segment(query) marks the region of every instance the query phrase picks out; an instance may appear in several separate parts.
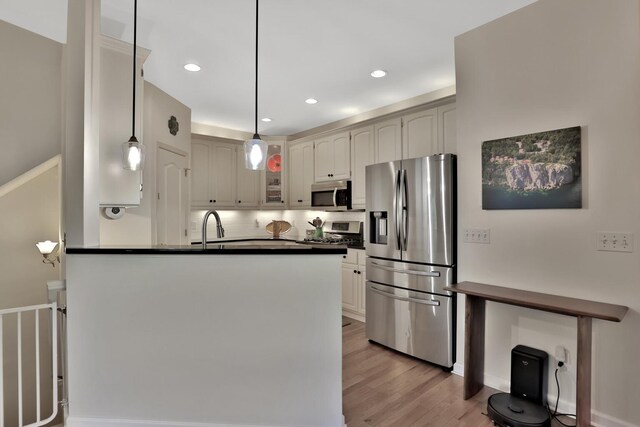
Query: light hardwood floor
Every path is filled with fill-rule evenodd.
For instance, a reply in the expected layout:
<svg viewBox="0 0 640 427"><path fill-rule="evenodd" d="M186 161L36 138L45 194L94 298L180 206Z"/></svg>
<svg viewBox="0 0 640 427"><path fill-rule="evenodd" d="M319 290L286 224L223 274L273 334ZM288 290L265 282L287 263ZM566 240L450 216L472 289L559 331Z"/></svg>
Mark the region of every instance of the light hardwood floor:
<svg viewBox="0 0 640 427"><path fill-rule="evenodd" d="M348 427L379 426L407 427L411 426L430 427L492 427L493 423L482 413L486 413L486 402L489 396L499 391L486 387L474 397L466 401L462 399L463 380L459 376L444 372L441 368L391 350L379 345L369 343L365 336L364 323L343 317L343 324L350 323L343 327L343 411ZM551 426L561 426L553 422Z"/></svg>

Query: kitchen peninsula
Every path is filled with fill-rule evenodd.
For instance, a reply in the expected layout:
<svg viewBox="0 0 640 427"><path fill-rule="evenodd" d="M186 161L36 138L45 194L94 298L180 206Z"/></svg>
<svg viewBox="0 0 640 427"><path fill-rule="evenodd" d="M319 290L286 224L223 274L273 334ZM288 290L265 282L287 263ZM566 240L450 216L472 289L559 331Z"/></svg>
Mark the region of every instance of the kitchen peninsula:
<svg viewBox="0 0 640 427"><path fill-rule="evenodd" d="M289 426L342 426L341 351L341 263L346 247L299 244L291 241L218 243L200 246L117 248L67 248L67 302L70 308L68 315L69 426L230 426L234 425Z"/></svg>

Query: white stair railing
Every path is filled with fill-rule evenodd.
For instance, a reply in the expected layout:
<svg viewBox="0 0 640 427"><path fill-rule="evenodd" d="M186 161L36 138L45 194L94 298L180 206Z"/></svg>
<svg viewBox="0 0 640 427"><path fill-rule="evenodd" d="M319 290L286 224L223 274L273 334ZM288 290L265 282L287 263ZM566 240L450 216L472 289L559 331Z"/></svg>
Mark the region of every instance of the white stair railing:
<svg viewBox="0 0 640 427"><path fill-rule="evenodd" d="M13 315L17 316L17 376L18 382L17 386L18 408L18 427L34 427L43 426L51 421L56 417L58 410L58 367L57 302L52 303L0 310L0 427L4 427L5 413L4 415L5 405L4 386L5 376L4 371L3 348L4 338L3 333L4 325L3 321L9 316ZM36 421L30 424L24 425L23 390L23 358L22 343L23 327L22 323L24 313L34 312L35 318L35 370L36 392ZM41 407L41 378L40 355L40 312L45 310L50 319L49 328L51 350L52 396L52 414L42 420Z"/></svg>

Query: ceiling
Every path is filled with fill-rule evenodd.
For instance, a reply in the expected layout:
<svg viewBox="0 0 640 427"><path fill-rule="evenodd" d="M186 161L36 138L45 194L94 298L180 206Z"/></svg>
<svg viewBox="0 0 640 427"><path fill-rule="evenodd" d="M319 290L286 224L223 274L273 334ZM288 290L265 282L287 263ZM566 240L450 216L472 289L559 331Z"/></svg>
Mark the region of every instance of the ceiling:
<svg viewBox="0 0 640 427"><path fill-rule="evenodd" d="M261 0L260 7L259 52L259 117L271 117L272 123L258 122L261 135L290 135L455 84L454 55L454 37L533 2L529 0ZM255 0L138 0L138 44L152 51L145 65L145 79L191 108L193 121L253 133L255 52ZM0 0L0 18L61 42L66 40L66 0ZM102 0L102 30L105 35L132 42L133 0ZM196 73L186 71L182 65L191 62L200 65L202 70ZM384 69L388 74L383 79L373 79L369 73L376 69ZM304 102L310 96L319 100L317 104L309 105Z"/></svg>

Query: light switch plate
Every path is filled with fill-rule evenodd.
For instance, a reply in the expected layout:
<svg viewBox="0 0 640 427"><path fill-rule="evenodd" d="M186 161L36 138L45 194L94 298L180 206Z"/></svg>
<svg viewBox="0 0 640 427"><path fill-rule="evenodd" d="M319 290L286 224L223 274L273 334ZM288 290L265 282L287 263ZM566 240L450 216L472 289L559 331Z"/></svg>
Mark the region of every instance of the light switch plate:
<svg viewBox="0 0 640 427"><path fill-rule="evenodd" d="M464 243L475 243L490 244L490 229L464 229Z"/></svg>
<svg viewBox="0 0 640 427"><path fill-rule="evenodd" d="M600 251L633 252L633 233L629 232L597 232L596 241L596 249Z"/></svg>

